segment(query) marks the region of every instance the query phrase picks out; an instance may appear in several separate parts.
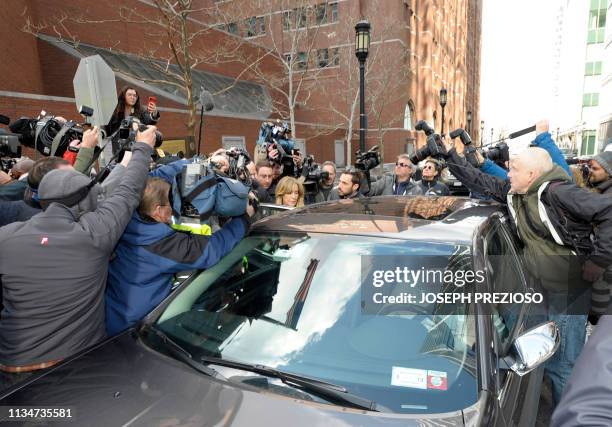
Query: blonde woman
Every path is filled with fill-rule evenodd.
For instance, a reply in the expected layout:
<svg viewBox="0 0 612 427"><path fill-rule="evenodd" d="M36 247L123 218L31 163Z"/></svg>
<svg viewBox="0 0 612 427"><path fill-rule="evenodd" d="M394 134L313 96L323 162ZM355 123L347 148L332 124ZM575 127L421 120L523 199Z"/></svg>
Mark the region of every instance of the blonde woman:
<svg viewBox="0 0 612 427"><path fill-rule="evenodd" d="M279 181L276 188L276 204L291 207L300 207L304 206L304 189L302 183L297 179L292 177L286 176Z"/></svg>

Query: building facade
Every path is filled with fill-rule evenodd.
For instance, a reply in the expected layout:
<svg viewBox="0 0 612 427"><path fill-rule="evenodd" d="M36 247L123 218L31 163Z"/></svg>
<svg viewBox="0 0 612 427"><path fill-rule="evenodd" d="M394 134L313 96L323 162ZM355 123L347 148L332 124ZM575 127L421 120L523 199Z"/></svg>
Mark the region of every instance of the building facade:
<svg viewBox="0 0 612 427"><path fill-rule="evenodd" d="M608 95L609 85L610 40L610 25L606 25L609 14L608 0L591 0L587 2L579 0L562 0L558 16L557 68L555 77L556 111L552 122L553 132L556 127L558 142L561 148L580 155L593 155L602 150L607 138L605 128L609 122L611 109Z"/></svg>

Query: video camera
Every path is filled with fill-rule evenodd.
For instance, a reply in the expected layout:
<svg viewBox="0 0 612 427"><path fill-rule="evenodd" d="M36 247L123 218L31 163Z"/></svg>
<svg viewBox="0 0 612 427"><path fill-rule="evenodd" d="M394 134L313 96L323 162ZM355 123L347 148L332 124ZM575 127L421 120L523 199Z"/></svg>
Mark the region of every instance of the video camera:
<svg viewBox="0 0 612 427"><path fill-rule="evenodd" d="M0 129L0 170L8 173L17 161L16 159L21 157L21 147L19 142L18 135L12 134L7 132L3 129ZM0 124L8 125L10 123L10 119L6 116L0 114Z"/></svg>
<svg viewBox="0 0 612 427"><path fill-rule="evenodd" d="M113 155L117 155L117 159L122 159L122 151L131 151L135 141L137 133L145 131L148 126L141 123L139 119L132 116L130 116L122 120L119 128L112 138L113 142ZM163 135L157 129L155 132L155 148L159 148L163 142Z"/></svg>
<svg viewBox="0 0 612 427"><path fill-rule="evenodd" d="M505 168L506 168L505 164L510 158L509 151L509 147L507 143L503 142L499 142L498 144L489 148L484 152L484 156L490 160Z"/></svg>
<svg viewBox="0 0 612 427"><path fill-rule="evenodd" d="M290 138L291 130L289 126L286 122L281 123L278 119L276 124L269 122L265 122L261 125L259 137L256 144L263 150L265 150L268 159L287 167L293 168L293 161L292 154L294 150L295 141ZM273 149L277 149L279 156L273 159L269 157L269 153Z"/></svg>
<svg viewBox="0 0 612 427"><path fill-rule="evenodd" d="M250 174L246 167L251 160L250 157L245 149L238 147L232 147L225 151L225 153L229 162L229 170L227 174L230 178L235 179L250 187L251 183Z"/></svg>
<svg viewBox="0 0 612 427"><path fill-rule="evenodd" d="M428 157L439 158L443 157L444 153L442 149L442 141L439 135L435 133L433 128L423 119L416 123L415 128L418 131L422 131L427 135L426 146L417 151L410 157L410 161L415 165Z"/></svg>
<svg viewBox="0 0 612 427"><path fill-rule="evenodd" d="M309 155L304 160L302 172L302 175L305 179L303 184L305 196L307 198L313 202L312 197L319 192L319 186L321 182L327 180L329 177L329 172L322 170L321 165L316 163L313 155Z"/></svg>
<svg viewBox="0 0 612 427"><path fill-rule="evenodd" d="M356 154L355 168L360 171L367 172L380 164L380 160L379 146L375 145L367 151L362 153L359 149Z"/></svg>

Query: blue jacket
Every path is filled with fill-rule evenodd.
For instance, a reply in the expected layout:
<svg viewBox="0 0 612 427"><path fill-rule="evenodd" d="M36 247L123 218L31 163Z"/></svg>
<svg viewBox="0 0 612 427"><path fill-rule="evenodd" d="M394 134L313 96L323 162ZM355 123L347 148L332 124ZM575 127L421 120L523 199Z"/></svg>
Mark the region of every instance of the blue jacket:
<svg viewBox="0 0 612 427"><path fill-rule="evenodd" d="M549 154L553 162L554 163L562 167L569 176L573 179L573 175L562 153L553 140L551 135L548 131L538 135L532 143L535 146L545 149ZM507 180L507 171L488 159L485 159L484 163L481 165L480 170L485 173Z"/></svg>
<svg viewBox="0 0 612 427"><path fill-rule="evenodd" d="M138 322L164 299L170 293L173 275L177 272L196 269L206 269L215 264L241 241L249 228L249 221L244 217L234 218L221 229L210 236L200 235L176 231L166 224L147 220L135 212L124 232L115 250L115 255L109 266L106 293L106 329L110 337ZM170 180L181 170L186 161L178 161L154 170L151 175Z"/></svg>

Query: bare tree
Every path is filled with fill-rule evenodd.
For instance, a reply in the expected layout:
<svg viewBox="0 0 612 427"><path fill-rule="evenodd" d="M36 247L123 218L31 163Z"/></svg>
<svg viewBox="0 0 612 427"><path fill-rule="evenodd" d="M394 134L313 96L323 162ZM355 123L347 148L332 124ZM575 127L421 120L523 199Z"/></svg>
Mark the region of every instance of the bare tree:
<svg viewBox="0 0 612 427"><path fill-rule="evenodd" d="M194 71L203 64L214 66L231 63L237 64L236 59L242 56L240 52L244 47L245 41L242 37L219 37L220 33L212 29L224 25L218 20L224 16L216 5L205 7L194 7L194 0L152 0L152 7L142 7L142 3L125 2L117 9L116 3L109 4L109 16L100 18L81 13L59 11L56 15L35 23L25 11L26 20L23 30L32 34L50 33L79 51L81 41L79 35L85 27L90 32L94 26L117 22L130 24L134 31L143 31L146 35L146 42L136 53L123 50L120 42L116 41L110 46L102 46L127 55L136 55L139 61L144 62L158 72L158 76L153 78L140 75L130 75L129 70L114 70L147 83L159 84L174 88L183 96L189 113L186 125L189 134L193 137L197 114L197 102L194 85ZM255 64L245 64L242 70L235 78L233 83L224 88L220 92L228 90L252 67L265 60L269 54L263 49L255 48L257 54L252 56ZM219 43L204 43L205 38L215 36ZM241 18L232 14L232 19Z"/></svg>

